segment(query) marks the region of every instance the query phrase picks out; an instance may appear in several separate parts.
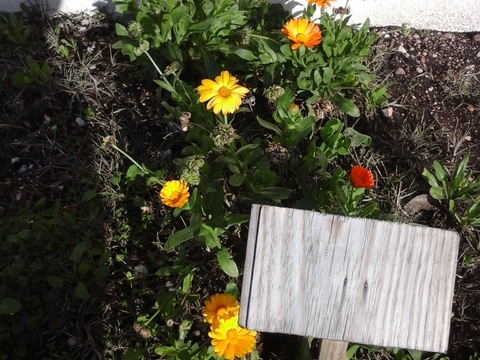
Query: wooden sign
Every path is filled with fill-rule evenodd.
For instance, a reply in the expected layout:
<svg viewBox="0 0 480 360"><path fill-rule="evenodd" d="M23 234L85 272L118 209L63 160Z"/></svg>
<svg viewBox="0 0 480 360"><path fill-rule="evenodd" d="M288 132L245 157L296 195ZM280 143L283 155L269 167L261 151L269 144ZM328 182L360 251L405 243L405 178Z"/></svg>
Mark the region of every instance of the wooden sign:
<svg viewBox="0 0 480 360"><path fill-rule="evenodd" d="M246 328L263 332L285 333L346 342L438 352L447 352L459 241L458 233L429 227L325 214L309 211L260 205L253 205L251 215L241 297L239 324Z"/></svg>

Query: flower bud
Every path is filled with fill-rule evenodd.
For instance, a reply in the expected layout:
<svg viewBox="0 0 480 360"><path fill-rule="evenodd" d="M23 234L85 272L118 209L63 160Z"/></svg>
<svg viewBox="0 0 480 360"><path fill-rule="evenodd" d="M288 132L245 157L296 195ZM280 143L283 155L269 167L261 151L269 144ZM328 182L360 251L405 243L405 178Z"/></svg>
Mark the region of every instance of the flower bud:
<svg viewBox="0 0 480 360"><path fill-rule="evenodd" d="M140 23L136 21L131 21L128 26L128 32L130 33L131 37L135 39L139 39L143 33L143 29Z"/></svg>
<svg viewBox="0 0 480 360"><path fill-rule="evenodd" d="M144 40L143 40L141 44L136 48L134 50L135 55L138 56L142 55L145 52L149 50L149 45L148 41Z"/></svg>

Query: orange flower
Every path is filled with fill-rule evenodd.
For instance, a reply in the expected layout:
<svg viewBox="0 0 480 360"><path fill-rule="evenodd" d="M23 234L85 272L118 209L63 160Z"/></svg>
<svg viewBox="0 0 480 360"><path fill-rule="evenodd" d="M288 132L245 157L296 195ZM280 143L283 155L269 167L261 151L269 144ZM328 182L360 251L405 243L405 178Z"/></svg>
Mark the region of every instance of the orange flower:
<svg viewBox="0 0 480 360"><path fill-rule="evenodd" d="M214 352L219 356L223 356L227 360L234 360L235 357L242 358L247 354L252 353L256 340L256 331L251 331L243 328L238 325L238 315L226 320L221 319L218 328L212 328L208 335L212 339L211 343L214 348Z"/></svg>
<svg viewBox="0 0 480 360"><path fill-rule="evenodd" d="M357 188L364 188L368 189L372 188L375 182L374 179L373 174L369 170L358 165L355 165L352 169L350 175L350 180L353 186Z"/></svg>
<svg viewBox="0 0 480 360"><path fill-rule="evenodd" d="M311 22L305 18L296 18L287 22L284 27L281 31L287 35L288 39L294 42L290 49L295 50L300 46L303 45L308 48L312 48L320 43L322 37L320 29L315 23Z"/></svg>
<svg viewBox="0 0 480 360"><path fill-rule="evenodd" d="M162 203L170 207L176 208L180 208L187 203L188 199L190 195L188 185L182 180L172 180L166 182L160 192L160 198Z"/></svg>
<svg viewBox="0 0 480 360"><path fill-rule="evenodd" d="M311 4L315 4L322 7L324 10L327 6L331 6L330 2L334 2L337 0L309 0L307 1Z"/></svg>
<svg viewBox="0 0 480 360"><path fill-rule="evenodd" d="M228 294L217 294L219 293L213 295L207 300L203 303L205 304L204 309L203 315L205 321L211 324L213 329L218 328L220 320L227 320L232 317L238 315L239 309L239 305L236 299L232 295Z"/></svg>

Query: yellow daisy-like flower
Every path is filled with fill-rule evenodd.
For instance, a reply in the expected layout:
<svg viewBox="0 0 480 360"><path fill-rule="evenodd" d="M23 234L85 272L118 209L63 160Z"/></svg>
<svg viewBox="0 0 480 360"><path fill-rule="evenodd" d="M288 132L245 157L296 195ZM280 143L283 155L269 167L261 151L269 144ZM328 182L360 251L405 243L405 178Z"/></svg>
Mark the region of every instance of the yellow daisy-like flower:
<svg viewBox="0 0 480 360"><path fill-rule="evenodd" d="M322 37L320 29L315 23L311 22L305 18L296 18L287 22L284 27L281 31L286 34L289 40L294 41L290 49L295 50L302 45L308 48L312 48L320 43Z"/></svg>
<svg viewBox="0 0 480 360"><path fill-rule="evenodd" d="M315 4L322 7L324 9L329 6L331 6L330 2L334 2L337 0L309 0L307 1L311 4Z"/></svg>
<svg viewBox="0 0 480 360"><path fill-rule="evenodd" d="M247 354L252 352L256 341L256 331L251 331L243 328L238 325L238 315L227 320L220 320L219 326L207 334L212 339L211 343L214 348L215 353L219 356L223 356L227 360L232 360L236 357L241 358Z"/></svg>
<svg viewBox="0 0 480 360"><path fill-rule="evenodd" d="M211 109L213 106L213 112L218 115L221 111L225 116L229 113L234 113L240 107L242 100L249 91L248 89L237 84L238 79L230 75L228 71L222 71L220 75L216 77L214 81L210 79L206 79L202 80L202 85L198 86L197 90L200 92L200 102L207 102L207 109Z"/></svg>
<svg viewBox="0 0 480 360"><path fill-rule="evenodd" d="M239 305L236 299L232 295L228 294L217 294L219 293L213 295L207 300L203 303L205 304L204 309L203 315L205 321L211 324L213 329L217 328L219 324L220 320L225 320L229 319L234 316L238 315L239 309Z"/></svg>
<svg viewBox="0 0 480 360"><path fill-rule="evenodd" d="M188 185L182 180L172 180L167 182L166 182L160 192L160 198L162 203L170 207L176 208L180 208L184 206L190 196L189 189Z"/></svg>

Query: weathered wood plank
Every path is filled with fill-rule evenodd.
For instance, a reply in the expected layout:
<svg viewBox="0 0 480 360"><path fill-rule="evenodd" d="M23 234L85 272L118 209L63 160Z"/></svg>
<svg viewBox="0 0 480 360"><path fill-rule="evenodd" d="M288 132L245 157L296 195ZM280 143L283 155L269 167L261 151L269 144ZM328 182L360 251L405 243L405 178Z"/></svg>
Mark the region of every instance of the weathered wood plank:
<svg viewBox="0 0 480 360"><path fill-rule="evenodd" d="M259 331L285 333L334 340L384 346L443 352L447 351L459 238L455 232L420 226L323 214L310 211L254 205L252 209L243 282L239 323L245 327Z"/></svg>
<svg viewBox="0 0 480 360"><path fill-rule="evenodd" d="M322 340L321 342L318 360L345 360L345 355L347 351L348 347L348 343L347 342L328 340Z"/></svg>

